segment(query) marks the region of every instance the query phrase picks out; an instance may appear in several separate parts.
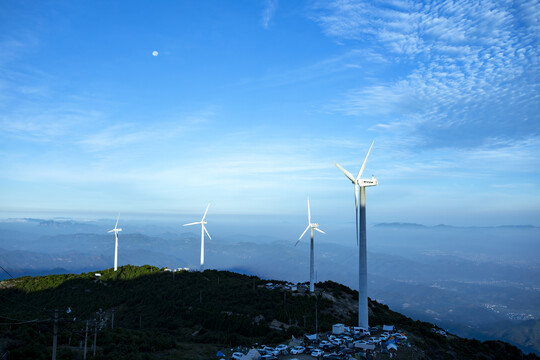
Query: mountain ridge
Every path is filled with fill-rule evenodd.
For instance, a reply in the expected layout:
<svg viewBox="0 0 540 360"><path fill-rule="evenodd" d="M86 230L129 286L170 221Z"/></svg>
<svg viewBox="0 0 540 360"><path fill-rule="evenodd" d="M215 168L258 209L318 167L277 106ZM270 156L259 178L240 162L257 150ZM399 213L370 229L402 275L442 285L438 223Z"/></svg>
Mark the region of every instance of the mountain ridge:
<svg viewBox="0 0 540 360"><path fill-rule="evenodd" d="M62 309L63 326L59 344L67 358L77 357L81 350L68 345L73 339L81 339L81 330L85 320L96 316L96 311L102 308L108 317L115 308L115 329L109 329L109 323L99 332L98 353L101 359L145 356L149 358L192 358L198 349L208 349L197 358L215 358L215 349L238 345L250 346L255 342L277 344L292 336L300 337L304 333L311 333L315 330L314 308L318 307L318 328L323 331L329 331L334 323L354 324L357 320L356 308L357 292L332 281L317 282L318 293L314 295L267 289L264 285L267 281L254 276L244 275L228 271L206 270L202 272L170 272L148 265L139 267L127 265L114 272L109 269L102 270L100 279L95 277L95 272L20 278L0 282L0 293L5 301L0 304L0 315L14 319L28 319L43 318L43 309ZM508 358L536 359L535 354L525 355L512 345L499 341L486 341L468 340L452 335L446 338L431 332L432 324L413 320L389 309L387 305L370 300L370 321L372 325L393 324L410 335L413 346L414 359L464 359L478 356L489 359ZM33 357L46 359L50 346L50 336L37 336L51 330L51 321L16 327L12 332L0 327L1 335L13 359ZM36 335L34 345L43 342L42 347L22 345L25 336ZM269 325L274 319L288 326L279 330L271 329ZM130 345L135 338L141 339L143 345L134 347ZM283 284L283 281L272 279L272 283ZM182 357L181 352L192 357Z"/></svg>

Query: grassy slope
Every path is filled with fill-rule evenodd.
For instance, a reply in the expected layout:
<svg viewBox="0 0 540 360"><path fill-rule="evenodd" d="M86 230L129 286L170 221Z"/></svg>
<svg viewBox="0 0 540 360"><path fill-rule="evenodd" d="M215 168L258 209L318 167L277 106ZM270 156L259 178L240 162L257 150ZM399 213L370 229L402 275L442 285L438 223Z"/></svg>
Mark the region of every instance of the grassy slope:
<svg viewBox="0 0 540 360"><path fill-rule="evenodd" d="M314 308L318 308L318 324L320 330L327 331L337 322L352 324L357 320L356 306L357 292L331 281L317 284L322 293L316 296L264 289L264 280L234 273L208 270L204 272L184 272L173 274L160 271L154 267L123 266L118 272L104 271L100 281L94 281L93 273L77 275L54 275L39 277L25 277L0 283L0 315L13 319L51 319L53 309L61 309L59 331L59 359L80 358L79 344L84 338L85 320L97 318L96 311L102 308L108 318L115 308L115 329L105 328L98 335L98 358L117 359L159 358L212 359L219 348L258 343L275 344L307 332L312 333L315 329ZM523 356L517 348L501 342L481 342L453 337L445 338L430 332L433 325L412 320L375 302L370 302L370 321L373 325L393 324L407 332L416 350L413 358L470 359L480 358L493 359L519 359ZM52 321L0 327L0 347L3 342L10 351L13 359L26 358L45 359L50 358L52 338ZM269 324L274 319L284 324L282 330L270 329ZM68 306L73 311L68 314L64 313ZM5 319L6 323L18 321Z"/></svg>

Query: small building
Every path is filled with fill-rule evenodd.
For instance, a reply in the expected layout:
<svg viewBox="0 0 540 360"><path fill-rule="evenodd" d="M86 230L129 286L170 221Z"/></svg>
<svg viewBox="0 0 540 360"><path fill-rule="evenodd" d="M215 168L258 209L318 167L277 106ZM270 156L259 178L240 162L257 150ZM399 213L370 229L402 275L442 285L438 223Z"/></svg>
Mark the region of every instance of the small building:
<svg viewBox="0 0 540 360"><path fill-rule="evenodd" d="M344 324L334 324L332 327L332 333L336 335L339 335L344 333L345 332L345 328Z"/></svg>

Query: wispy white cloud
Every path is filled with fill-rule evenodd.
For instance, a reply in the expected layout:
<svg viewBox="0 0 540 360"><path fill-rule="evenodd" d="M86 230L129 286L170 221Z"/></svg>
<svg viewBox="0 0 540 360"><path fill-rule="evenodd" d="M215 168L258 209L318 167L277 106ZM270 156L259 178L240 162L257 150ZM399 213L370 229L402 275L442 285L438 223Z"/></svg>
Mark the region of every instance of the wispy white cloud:
<svg viewBox="0 0 540 360"><path fill-rule="evenodd" d="M318 4L313 16L328 36L354 41L355 46L364 47L385 55L388 61L407 70L397 78L380 77L368 85L350 90L328 108L350 115L393 117L394 121L416 119L416 129L429 137L450 136L457 146L470 144L445 131L453 128L476 134L481 142L495 136L526 137L531 133L540 134L539 103L540 83L537 78L540 71L538 60L538 37L530 35L538 32L539 4L529 2L516 8L510 3L490 1L474 2L444 2L437 4L426 4L414 1L372 2L350 0Z"/></svg>
<svg viewBox="0 0 540 360"><path fill-rule="evenodd" d="M265 3L265 8L264 8L262 17L261 22L262 27L266 29L269 27L272 18L278 6L278 0L266 0Z"/></svg>

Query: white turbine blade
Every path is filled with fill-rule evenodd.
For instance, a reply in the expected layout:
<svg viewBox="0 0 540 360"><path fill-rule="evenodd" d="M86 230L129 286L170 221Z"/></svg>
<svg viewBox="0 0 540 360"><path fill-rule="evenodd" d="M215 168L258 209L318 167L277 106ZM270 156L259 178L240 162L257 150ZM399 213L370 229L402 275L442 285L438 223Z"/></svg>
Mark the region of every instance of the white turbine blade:
<svg viewBox="0 0 540 360"><path fill-rule="evenodd" d="M311 224L308 224L308 225L302 234L299 238L299 240L302 238L310 227Z"/></svg>
<svg viewBox="0 0 540 360"><path fill-rule="evenodd" d="M210 240L211 240L211 237L206 228L206 226L205 228L203 224L203 228Z"/></svg>
<svg viewBox="0 0 540 360"><path fill-rule="evenodd" d="M356 181L352 174L339 165L338 163L334 162L334 163L343 173L348 178L354 183L356 182Z"/></svg>
<svg viewBox="0 0 540 360"><path fill-rule="evenodd" d="M207 214L208 208L209 210L210 203L208 204L202 219L201 221L205 221L204 220Z"/></svg>
<svg viewBox="0 0 540 360"><path fill-rule="evenodd" d="M116 229L111 229L113 230L108 231L108 233L114 232L115 230Z"/></svg>
<svg viewBox="0 0 540 360"><path fill-rule="evenodd" d="M192 225L201 224L201 222L194 222L192 223L185 224L182 226L188 226Z"/></svg>
<svg viewBox="0 0 540 360"><path fill-rule="evenodd" d="M359 180L363 172L368 158L370 154L370 152L374 143L374 141L373 141L368 152L360 170L357 177L357 180Z"/></svg>
<svg viewBox="0 0 540 360"><path fill-rule="evenodd" d="M121 230L123 229L119 228L115 230L118 232L123 231Z"/></svg>
<svg viewBox="0 0 540 360"><path fill-rule="evenodd" d="M307 200L308 204L308 223L311 224L310 208L309 198L309 196Z"/></svg>
<svg viewBox="0 0 540 360"><path fill-rule="evenodd" d="M296 241L298 242L295 243L295 247L300 241L300 239Z"/></svg>
<svg viewBox="0 0 540 360"><path fill-rule="evenodd" d="M115 230L116 229L118 224L119 218L120 213L119 212L115 226Z"/></svg>
<svg viewBox="0 0 540 360"><path fill-rule="evenodd" d="M318 228L315 228L313 229L321 233L326 234L326 233Z"/></svg>

